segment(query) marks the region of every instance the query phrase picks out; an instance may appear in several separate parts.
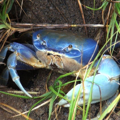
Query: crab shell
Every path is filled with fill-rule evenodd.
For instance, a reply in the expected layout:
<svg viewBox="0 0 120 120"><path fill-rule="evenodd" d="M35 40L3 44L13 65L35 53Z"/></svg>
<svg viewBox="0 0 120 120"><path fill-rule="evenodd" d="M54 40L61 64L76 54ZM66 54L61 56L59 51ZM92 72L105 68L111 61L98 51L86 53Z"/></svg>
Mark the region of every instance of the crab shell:
<svg viewBox="0 0 120 120"><path fill-rule="evenodd" d="M64 71L68 72L76 70L78 70L83 66L87 64L88 64L88 62L93 60L98 52L98 46L97 42L92 39L88 38L84 38L80 35L61 31L45 30L40 30L38 31L33 33L33 44L35 48L37 57L40 61L48 66L48 68L53 69L51 68L56 69L52 67L56 65L58 69L62 69Z"/></svg>

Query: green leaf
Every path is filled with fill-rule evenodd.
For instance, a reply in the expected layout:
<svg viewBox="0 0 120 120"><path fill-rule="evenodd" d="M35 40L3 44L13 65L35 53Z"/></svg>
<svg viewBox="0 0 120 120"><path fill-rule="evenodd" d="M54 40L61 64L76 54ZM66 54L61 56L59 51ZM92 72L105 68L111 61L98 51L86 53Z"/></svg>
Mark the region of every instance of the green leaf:
<svg viewBox="0 0 120 120"><path fill-rule="evenodd" d="M56 96L57 95L53 95L50 101L49 108L49 116L48 120L50 120L50 119L52 112L53 104L55 100Z"/></svg>
<svg viewBox="0 0 120 120"><path fill-rule="evenodd" d="M105 0L99 8L93 8L86 6L85 7L91 10L92 10L96 11L101 9L105 9L109 2L108 2Z"/></svg>
<svg viewBox="0 0 120 120"><path fill-rule="evenodd" d="M12 8L14 1L15 0L11 0L8 8L6 12L7 13L9 13Z"/></svg>
<svg viewBox="0 0 120 120"><path fill-rule="evenodd" d="M6 92L0 91L0 93L8 95L15 97L17 97L27 99L32 99L30 97L26 96L19 95L15 94L8 93Z"/></svg>
<svg viewBox="0 0 120 120"><path fill-rule="evenodd" d="M66 100L69 101L67 98L60 94L56 91L55 90L51 85L49 88L55 95L60 97L61 98Z"/></svg>
<svg viewBox="0 0 120 120"><path fill-rule="evenodd" d="M100 117L99 120L103 120L104 117L115 107L120 100L120 95L118 95L116 99L110 104Z"/></svg>
<svg viewBox="0 0 120 120"><path fill-rule="evenodd" d="M0 29L6 28L8 27L4 24L0 24Z"/></svg>
<svg viewBox="0 0 120 120"><path fill-rule="evenodd" d="M120 3L115 3L115 9L116 13L120 15Z"/></svg>

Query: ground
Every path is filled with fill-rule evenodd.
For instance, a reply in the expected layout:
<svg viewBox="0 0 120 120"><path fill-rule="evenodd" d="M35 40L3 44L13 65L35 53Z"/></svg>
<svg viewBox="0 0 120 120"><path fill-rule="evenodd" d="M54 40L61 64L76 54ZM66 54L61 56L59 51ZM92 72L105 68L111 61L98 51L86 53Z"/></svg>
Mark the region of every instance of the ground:
<svg viewBox="0 0 120 120"><path fill-rule="evenodd" d="M66 23L71 24L83 24L83 21L77 0L36 0L32 1L28 0L24 0L26 1L23 1L23 8L24 12L20 15L20 8L16 1L11 12L10 14L12 19L17 18L16 22L29 23L37 23L62 24ZM32 91L39 91L41 95L46 92L45 86L48 75L52 71L44 69L39 69L41 70L19 72L20 78L21 76L21 81L27 90ZM23 112L30 109L30 108L34 103L38 101L38 99L36 100L28 100L20 98L13 97L3 94L0 93L0 102L11 106L21 112ZM86 24L98 24L102 22L101 17L101 11L95 11L95 13L92 11L83 7L84 14L86 22ZM32 112L31 111L30 117L34 120L47 120L48 118L49 109L49 104L47 104L42 107ZM76 27L78 28L74 28L64 29L67 31L71 31L76 33L83 34L86 36L91 37L89 38L94 38L99 28L95 28L89 27L87 29L87 35L86 35L85 28L83 27ZM0 110L0 120L9 120L7 119L16 120L24 120L25 118L21 116L13 118L10 117L14 115L17 113L10 113L1 107ZM61 108L61 110L57 118L59 120L67 120L68 116L69 110L68 108ZM99 110L99 103L98 103L91 106L89 114L91 118L96 116ZM4 91L16 90L16 87L11 80L9 80L7 89L6 87L0 87L1 90ZM52 72L51 76L48 83L48 86L52 85L55 79L61 75L61 74L54 72ZM81 0L81 3L91 7L93 7L93 0ZM76 120L81 120L82 118L82 112L78 111L77 110ZM116 120L120 119L114 112L109 120ZM72 80L75 78L73 77L68 77L63 79L63 82L67 81ZM96 7L99 7L102 3L98 0L96 0ZM54 120L55 118L55 114L53 114L51 119ZM118 111L118 108L116 108L116 111ZM17 17L16 18L16 13L17 13ZM19 42L21 42L20 39ZM119 104L118 107L120 106Z"/></svg>

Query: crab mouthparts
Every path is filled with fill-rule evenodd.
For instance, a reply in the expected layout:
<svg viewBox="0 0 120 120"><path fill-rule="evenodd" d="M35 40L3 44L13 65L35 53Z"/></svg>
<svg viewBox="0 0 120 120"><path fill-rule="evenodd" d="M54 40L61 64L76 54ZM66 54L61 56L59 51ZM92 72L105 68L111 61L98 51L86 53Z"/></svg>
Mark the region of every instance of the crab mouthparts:
<svg viewBox="0 0 120 120"><path fill-rule="evenodd" d="M46 51L47 55L54 55L59 56L63 56L64 54L58 52L52 51Z"/></svg>

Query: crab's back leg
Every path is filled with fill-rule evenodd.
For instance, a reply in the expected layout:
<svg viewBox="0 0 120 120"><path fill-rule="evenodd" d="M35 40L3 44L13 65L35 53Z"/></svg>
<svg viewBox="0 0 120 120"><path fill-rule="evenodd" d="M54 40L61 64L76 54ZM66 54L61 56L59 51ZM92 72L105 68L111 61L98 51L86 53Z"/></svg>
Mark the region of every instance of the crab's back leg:
<svg viewBox="0 0 120 120"><path fill-rule="evenodd" d="M9 77L9 71L7 67L6 67L0 75L0 84L4 85L8 85L7 84ZM0 55L0 62L4 61L5 58L8 50L12 51L10 50L11 46L9 45L7 45L1 50Z"/></svg>
<svg viewBox="0 0 120 120"><path fill-rule="evenodd" d="M3 85L7 85L9 77L9 71L7 67L2 71L2 73L0 75L0 84Z"/></svg>
<svg viewBox="0 0 120 120"><path fill-rule="evenodd" d="M10 48L10 45L8 45L4 47L0 53L0 62L1 62L5 59L7 52Z"/></svg>

